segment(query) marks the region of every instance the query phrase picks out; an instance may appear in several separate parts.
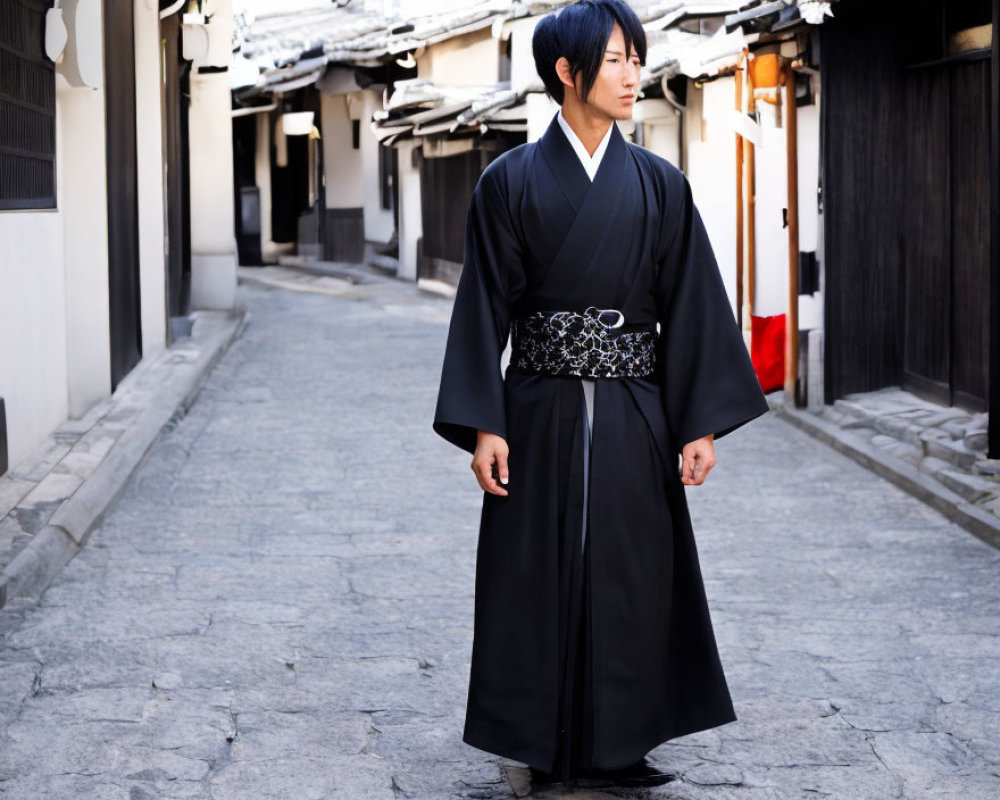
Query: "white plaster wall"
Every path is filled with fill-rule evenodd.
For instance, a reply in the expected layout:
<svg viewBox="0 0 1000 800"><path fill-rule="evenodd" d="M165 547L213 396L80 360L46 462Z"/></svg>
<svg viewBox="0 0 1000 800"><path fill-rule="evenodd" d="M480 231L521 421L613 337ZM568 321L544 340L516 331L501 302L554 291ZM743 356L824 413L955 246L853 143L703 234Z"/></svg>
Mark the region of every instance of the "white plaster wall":
<svg viewBox="0 0 1000 800"><path fill-rule="evenodd" d="M227 51L233 35L231 0L209 0L203 10L213 15L209 26L213 46L206 62L194 62L191 75L191 102L189 118L192 270L191 302L194 309L231 309L235 301L237 254L235 235L234 185L232 143L231 95L228 73L198 73L199 66L228 66L229 56Z"/></svg>
<svg viewBox="0 0 1000 800"><path fill-rule="evenodd" d="M633 120L643 125L643 147L666 159L676 166L680 167L680 143L681 115L669 102L658 97L636 102L633 112Z"/></svg>
<svg viewBox="0 0 1000 800"><path fill-rule="evenodd" d="M416 281L418 274L417 251L418 240L422 235L422 222L419 167L413 166L413 151L419 147L420 142L408 141L401 144L398 150L399 178L399 255L397 272L398 277Z"/></svg>
<svg viewBox="0 0 1000 800"><path fill-rule="evenodd" d="M496 83L499 79L499 42L494 38L490 26L479 30L460 35L431 45L417 59L417 76L442 83L467 85Z"/></svg>
<svg viewBox="0 0 1000 800"><path fill-rule="evenodd" d="M60 142L57 164L60 193L58 199L64 222L62 265L65 274L68 417L82 417L95 403L109 395L111 390L109 301L108 296L108 232L105 104L103 89L69 88L57 77L57 126Z"/></svg>
<svg viewBox="0 0 1000 800"><path fill-rule="evenodd" d="M6 405L9 462L12 469L55 427L66 418L68 411L67 375L66 290L63 263L63 218L58 211L0 212L0 303L0 341L17 345L0 347L0 393Z"/></svg>
<svg viewBox="0 0 1000 800"><path fill-rule="evenodd" d="M820 154L819 99L817 94L813 105L798 108L798 145L797 149L798 169L799 249L806 252L815 251L822 262L820 239L820 217L817 204ZM799 295L799 329L823 328L823 300L821 292L817 291L811 295Z"/></svg>
<svg viewBox="0 0 1000 800"><path fill-rule="evenodd" d="M693 197L707 230L735 315L736 285L736 248L735 135L730 125L729 114L734 102L734 83L732 78L720 78L697 89L692 80L688 82L685 121L687 128L687 175L692 188Z"/></svg>
<svg viewBox="0 0 1000 800"><path fill-rule="evenodd" d="M527 136L527 142L536 141L545 133L554 116L559 111L559 105L543 93L531 93L526 96Z"/></svg>
<svg viewBox="0 0 1000 800"><path fill-rule="evenodd" d="M381 95L373 91L361 92L360 112L362 121L360 134L361 156L363 182L364 234L366 241L384 243L390 240L394 231L394 222L392 210L381 208L381 195L379 175L379 144L369 125L373 111L382 107Z"/></svg>
<svg viewBox="0 0 1000 800"><path fill-rule="evenodd" d="M107 213L104 99L103 89L71 88L58 76L56 80L56 210L0 212L0 333L0 341L17 342L17 347L0 348L0 393L6 400L10 465L15 466L67 417L78 418L110 393L107 245Z"/></svg>
<svg viewBox="0 0 1000 800"><path fill-rule="evenodd" d="M138 225L142 354L144 359L155 355L163 350L166 344L167 310L167 278L165 262L165 209L161 103L161 51L158 10L149 8L145 0L134 0L134 39L135 43L138 198Z"/></svg>
<svg viewBox="0 0 1000 800"><path fill-rule="evenodd" d="M672 120L664 118L646 121L643 132L644 136L643 143L644 147L656 153L674 165L680 167L680 153L679 134L680 124L679 120Z"/></svg>
<svg viewBox="0 0 1000 800"><path fill-rule="evenodd" d="M328 208L358 208L364 204L365 175L361 149L353 149L352 119L360 120L360 139L374 138L367 119L360 116L368 109L364 95L372 96L373 92L354 92L335 95L321 94L321 106L324 165L326 184L326 204Z"/></svg>
<svg viewBox="0 0 1000 800"><path fill-rule="evenodd" d="M542 16L531 16L507 22L505 27L509 32L511 48L511 67L510 74L512 90L518 91L535 84L541 86L542 82L537 73L531 46L531 39L535 28Z"/></svg>
<svg viewBox="0 0 1000 800"><path fill-rule="evenodd" d="M786 129L777 126L776 106L758 100L761 140L755 148L755 261L755 292L753 313L758 316L769 316L785 313L788 308L788 229L782 226L782 209L787 207L787 174Z"/></svg>
<svg viewBox="0 0 1000 800"><path fill-rule="evenodd" d="M192 308L232 309L234 303L237 259L236 251L233 188L231 103L227 74L223 73L197 74L191 75L191 91L192 99L189 119L190 153L192 275Z"/></svg>
<svg viewBox="0 0 1000 800"><path fill-rule="evenodd" d="M735 136L729 120L734 103L734 82L732 78L724 78L705 84L701 91L689 83L687 120L688 130L688 173L696 201L710 235L731 299L735 303L736 232L735 155ZM787 207L786 117L778 126L775 106L759 100L761 140L755 149L755 315L766 316L785 313L787 309L789 265L787 228L782 226L782 209ZM816 201L819 158L819 103L797 109L798 135L799 249L804 252L818 248L818 217ZM819 292L811 296L799 296L799 328L804 329L822 326L822 297Z"/></svg>

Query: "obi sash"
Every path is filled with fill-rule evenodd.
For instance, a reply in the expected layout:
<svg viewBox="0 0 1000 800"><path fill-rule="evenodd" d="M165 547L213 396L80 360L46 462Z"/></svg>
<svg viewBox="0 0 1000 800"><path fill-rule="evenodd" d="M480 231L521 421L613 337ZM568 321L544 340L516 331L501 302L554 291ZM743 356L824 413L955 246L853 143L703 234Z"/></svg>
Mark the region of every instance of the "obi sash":
<svg viewBox="0 0 1000 800"><path fill-rule="evenodd" d="M524 372L597 378L644 377L652 374L655 367L657 333L655 329L618 330L624 323L624 315L616 309L602 310L590 305L583 313L569 311L537 312L511 321L511 365Z"/></svg>

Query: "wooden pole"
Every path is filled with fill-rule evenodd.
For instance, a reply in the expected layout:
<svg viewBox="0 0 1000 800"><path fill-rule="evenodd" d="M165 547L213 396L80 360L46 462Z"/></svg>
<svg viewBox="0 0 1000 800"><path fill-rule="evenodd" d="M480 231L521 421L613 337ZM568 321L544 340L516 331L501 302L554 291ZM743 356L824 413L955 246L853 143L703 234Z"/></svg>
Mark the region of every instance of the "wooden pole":
<svg viewBox="0 0 1000 800"><path fill-rule="evenodd" d="M744 221L743 208L744 199L743 186L744 175L743 168L744 151L743 144L743 137L738 131L735 136L736 196L736 309L738 321L742 330L744 325L743 312L744 234L743 225ZM734 74L735 92L735 109L739 114L743 114L743 85L746 67L747 68L745 51L740 57Z"/></svg>
<svg viewBox="0 0 1000 800"><path fill-rule="evenodd" d="M991 278L989 350L988 405L988 458L1000 459L1000 0L992 0L992 44L991 75L989 152L990 174L990 272Z"/></svg>
<svg viewBox="0 0 1000 800"><path fill-rule="evenodd" d="M786 316L785 349L785 372L784 387L786 404L800 405L797 393L798 371L798 297L799 225L797 149L797 111L795 95L795 75L793 63L783 58L781 74L785 90L787 183L788 264L788 308Z"/></svg>
<svg viewBox="0 0 1000 800"><path fill-rule="evenodd" d="M745 336L749 338L751 330L751 318L753 314L755 295L755 145L748 140L745 144L746 161L745 174L746 219L745 254L745 266L744 271L745 287L744 304L745 308L744 327ZM753 75L749 67L746 71L747 81L747 96L748 112L753 115L756 109Z"/></svg>

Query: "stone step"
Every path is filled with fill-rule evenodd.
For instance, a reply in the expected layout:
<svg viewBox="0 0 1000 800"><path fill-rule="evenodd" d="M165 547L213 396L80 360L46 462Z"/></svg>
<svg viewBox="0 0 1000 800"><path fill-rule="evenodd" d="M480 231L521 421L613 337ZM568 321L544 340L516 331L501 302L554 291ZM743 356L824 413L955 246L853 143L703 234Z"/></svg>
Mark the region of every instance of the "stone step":
<svg viewBox="0 0 1000 800"><path fill-rule="evenodd" d="M930 473L941 483L973 504L981 505L1000 498L1000 480L995 480L982 476L973 475L954 469L950 465Z"/></svg>
<svg viewBox="0 0 1000 800"><path fill-rule="evenodd" d="M842 427L848 427L845 423L850 422L860 423L866 425L870 425L874 419L874 415L863 404L841 398L835 400L832 407L847 418L840 423Z"/></svg>
<svg viewBox="0 0 1000 800"><path fill-rule="evenodd" d="M908 443L918 448L922 448L920 436L924 429L923 427L895 416L883 416L872 419L872 427L877 431Z"/></svg>
<svg viewBox="0 0 1000 800"><path fill-rule="evenodd" d="M882 451L913 465L918 466L923 458L923 452L922 447L900 439L894 436L880 433L876 433L871 437L870 442Z"/></svg>
<svg viewBox="0 0 1000 800"><path fill-rule="evenodd" d="M1000 476L1000 459L994 459L982 458L977 460L973 467L973 473L981 475L992 476Z"/></svg>
<svg viewBox="0 0 1000 800"><path fill-rule="evenodd" d="M954 441L945 432L934 429L930 429L921 433L925 458L930 456L950 462L954 466L971 474L974 464L981 458L981 454L966 448L963 442Z"/></svg>

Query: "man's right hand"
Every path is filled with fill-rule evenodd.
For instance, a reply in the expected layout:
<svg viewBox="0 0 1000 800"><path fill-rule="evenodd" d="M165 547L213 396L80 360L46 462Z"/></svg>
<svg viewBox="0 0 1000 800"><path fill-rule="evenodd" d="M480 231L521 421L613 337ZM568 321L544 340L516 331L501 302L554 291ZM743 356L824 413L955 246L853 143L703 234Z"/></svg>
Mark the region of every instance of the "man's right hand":
<svg viewBox="0 0 1000 800"><path fill-rule="evenodd" d="M477 431L477 443L471 466L481 487L485 491L501 496L505 496L509 493L502 484L508 483L508 445L503 437L483 431ZM497 471L500 478L500 484L492 477L492 467L495 462L497 466Z"/></svg>

